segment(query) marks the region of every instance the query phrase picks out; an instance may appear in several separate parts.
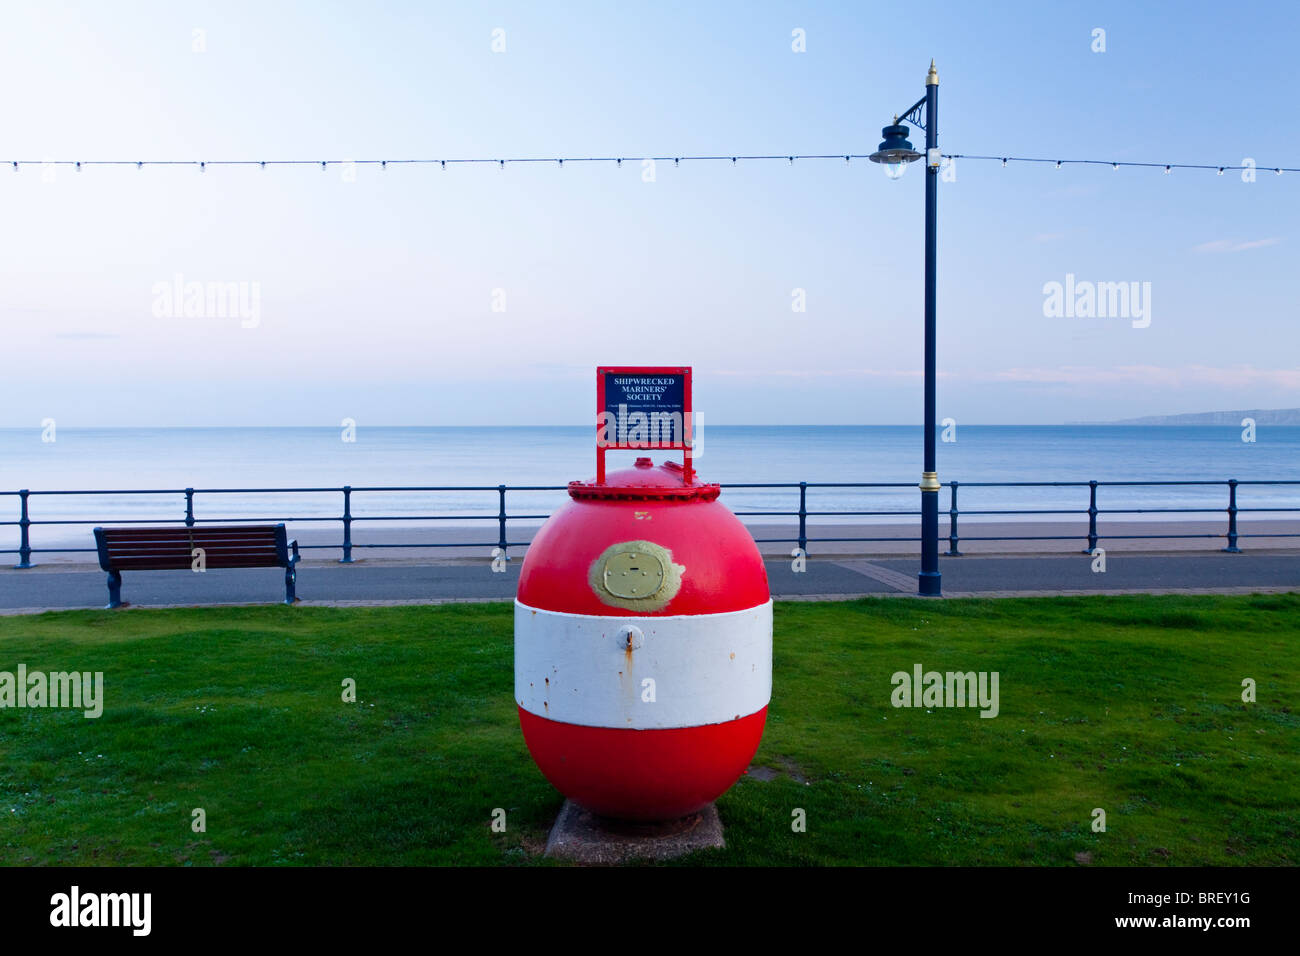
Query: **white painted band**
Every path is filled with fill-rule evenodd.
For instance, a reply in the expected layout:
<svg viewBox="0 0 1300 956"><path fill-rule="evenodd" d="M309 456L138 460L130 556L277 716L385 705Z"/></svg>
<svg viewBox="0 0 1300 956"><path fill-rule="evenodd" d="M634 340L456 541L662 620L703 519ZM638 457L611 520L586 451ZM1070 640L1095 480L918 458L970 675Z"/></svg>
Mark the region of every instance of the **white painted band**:
<svg viewBox="0 0 1300 956"><path fill-rule="evenodd" d="M536 715L578 725L630 729L664 729L721 723L753 714L768 704L771 696L772 602L738 612L657 617L580 615L535 609L515 600L515 698L520 707ZM629 625L637 629L632 649L628 648Z"/></svg>

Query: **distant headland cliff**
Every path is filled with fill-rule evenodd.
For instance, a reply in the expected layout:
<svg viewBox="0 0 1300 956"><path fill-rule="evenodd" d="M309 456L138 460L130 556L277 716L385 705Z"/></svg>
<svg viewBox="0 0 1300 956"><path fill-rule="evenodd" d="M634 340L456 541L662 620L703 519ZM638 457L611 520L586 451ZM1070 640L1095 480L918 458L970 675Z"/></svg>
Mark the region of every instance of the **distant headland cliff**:
<svg viewBox="0 0 1300 956"><path fill-rule="evenodd" d="M1106 422L1072 422L1067 424L1118 425L1211 425L1240 427L1243 419L1250 418L1259 426L1300 425L1300 408L1282 409L1258 409L1177 414L1171 415L1156 415Z"/></svg>

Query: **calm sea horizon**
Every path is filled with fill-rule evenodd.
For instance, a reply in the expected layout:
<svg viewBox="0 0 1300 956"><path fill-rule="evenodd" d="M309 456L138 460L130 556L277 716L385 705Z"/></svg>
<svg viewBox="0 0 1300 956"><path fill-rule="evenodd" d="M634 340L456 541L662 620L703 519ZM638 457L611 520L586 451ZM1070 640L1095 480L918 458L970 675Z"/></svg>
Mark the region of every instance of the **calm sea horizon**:
<svg viewBox="0 0 1300 956"><path fill-rule="evenodd" d="M32 518L101 521L184 517L182 490L304 487L562 485L594 475L594 429L578 426L494 427L359 426L347 442L342 428L58 428L50 442L41 428L0 429L0 491L99 490L110 494L31 497ZM1224 426L964 425L938 447L938 474L944 483L1042 481L1163 481L1261 479L1300 481L1300 426L1260 427L1254 443L1243 442L1241 428ZM893 490L811 489L808 494L810 510L853 512L916 510L921 456L920 426L716 426L704 428L697 465L701 479L723 483L901 482L909 486ZM196 513L200 518L337 516L342 510L339 492L287 495L261 491L197 496ZM352 502L355 514L402 516L435 513L454 517L497 512L497 495L493 492L456 491L433 493L356 493ZM1104 508L1196 507L1221 514L1227 503L1224 486L1104 488ZM958 490L963 511L1087 507L1087 488ZM724 489L723 500L735 511L795 510L798 489ZM1250 487L1239 492L1241 507L1300 507L1300 486ZM510 493L509 511L541 519L566 499L563 492ZM0 522L17 520L18 498L0 494ZM610 453L610 469L631 465L635 452ZM11 547L18 529L0 526L0 547ZM158 489L167 495L113 495L121 489ZM890 520L880 516L853 514L822 521ZM669 453L650 451L657 463ZM946 487L940 509L949 507Z"/></svg>

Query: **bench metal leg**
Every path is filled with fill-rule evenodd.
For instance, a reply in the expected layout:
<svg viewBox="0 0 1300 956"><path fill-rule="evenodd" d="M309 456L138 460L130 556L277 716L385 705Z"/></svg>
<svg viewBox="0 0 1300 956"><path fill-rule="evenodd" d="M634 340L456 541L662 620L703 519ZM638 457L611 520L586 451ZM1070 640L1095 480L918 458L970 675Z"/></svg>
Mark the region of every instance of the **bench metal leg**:
<svg viewBox="0 0 1300 956"><path fill-rule="evenodd" d="M108 573L107 583L109 592L109 603L105 609L114 609L122 606L121 595L121 588L122 576L120 571L113 570Z"/></svg>
<svg viewBox="0 0 1300 956"><path fill-rule="evenodd" d="M286 598L284 602L288 605L292 605L297 601L296 592L296 566L301 559L298 543L296 539L288 542L288 560L286 566L285 576Z"/></svg>

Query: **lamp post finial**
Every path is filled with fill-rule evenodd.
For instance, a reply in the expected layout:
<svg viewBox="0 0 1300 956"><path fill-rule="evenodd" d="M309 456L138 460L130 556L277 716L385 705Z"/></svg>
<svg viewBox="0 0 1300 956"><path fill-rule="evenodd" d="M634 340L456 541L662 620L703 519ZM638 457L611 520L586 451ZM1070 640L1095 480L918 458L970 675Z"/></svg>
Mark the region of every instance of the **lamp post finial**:
<svg viewBox="0 0 1300 956"><path fill-rule="evenodd" d="M934 59L932 59L926 81L926 85L938 85L939 81Z"/></svg>

